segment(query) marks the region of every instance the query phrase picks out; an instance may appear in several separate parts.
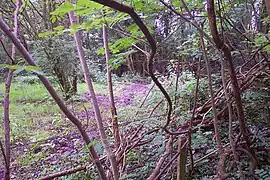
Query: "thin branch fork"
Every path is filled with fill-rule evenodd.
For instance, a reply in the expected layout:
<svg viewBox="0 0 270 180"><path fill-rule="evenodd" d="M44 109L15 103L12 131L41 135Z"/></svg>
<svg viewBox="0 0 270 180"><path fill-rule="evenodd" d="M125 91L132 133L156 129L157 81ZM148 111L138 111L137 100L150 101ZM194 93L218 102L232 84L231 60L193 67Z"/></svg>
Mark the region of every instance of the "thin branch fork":
<svg viewBox="0 0 270 180"><path fill-rule="evenodd" d="M157 132L160 129L154 129L144 133L142 135L138 136L138 134L141 130L143 126L144 125L140 125L135 131L136 132L131 133L129 133L133 135L131 137L123 138L122 137L121 143L118 149L116 150L114 150L114 152L116 155L117 162L119 163L122 161L126 154L130 152L133 148L144 145L150 142L154 139L154 137L149 139L143 140L143 138L147 135ZM102 161L105 160L107 157L107 155L105 155L99 159Z"/></svg>

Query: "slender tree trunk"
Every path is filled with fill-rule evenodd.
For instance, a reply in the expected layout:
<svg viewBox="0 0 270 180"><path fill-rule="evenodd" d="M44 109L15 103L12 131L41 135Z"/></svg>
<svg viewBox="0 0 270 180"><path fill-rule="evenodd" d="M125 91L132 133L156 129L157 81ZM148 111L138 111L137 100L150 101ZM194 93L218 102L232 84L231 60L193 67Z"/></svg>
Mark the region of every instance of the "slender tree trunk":
<svg viewBox="0 0 270 180"><path fill-rule="evenodd" d="M5 180L9 180L10 178L10 133L10 91L13 75L13 70L9 70L5 85L5 89L4 106L4 124L5 144L5 148L6 164L4 178ZM20 0L16 0L16 8L14 14L14 28L13 33L16 38L18 35L18 14L20 6ZM15 45L12 45L11 60L10 58L9 63L10 65L14 64L14 62L16 54L16 49Z"/></svg>
<svg viewBox="0 0 270 180"><path fill-rule="evenodd" d="M9 98L11 83L12 83L13 71L11 70L9 70L5 85L5 90L4 107L4 125L5 143L5 147L6 165L5 169L4 178L5 180L9 180L10 178L10 141L10 119L9 115L10 111L10 98Z"/></svg>
<svg viewBox="0 0 270 180"><path fill-rule="evenodd" d="M198 100L199 83L200 78L201 74L201 59L200 57L198 64L199 62L198 68L196 74L197 75L196 80L196 85L194 95L193 107L192 114L190 121L188 137L189 139L189 145L188 143L189 149L188 148L190 156L191 172L191 178L194 172L194 161L192 149L192 133L193 123L195 116L195 112L197 108Z"/></svg>
<svg viewBox="0 0 270 180"><path fill-rule="evenodd" d="M257 159L253 150L251 147L251 143L248 136L247 128L245 123L244 114L240 92L238 82L233 65L233 63L230 49L229 48L225 42L221 40L218 34L216 22L216 17L214 9L214 0L207 0L207 6L208 16L210 27L211 34L216 45L218 49L222 50L224 55L224 59L226 60L228 64L228 68L232 85L233 90L233 94L235 101L237 110L237 114L240 127L240 130L247 145L247 149L252 156L257 160Z"/></svg>
<svg viewBox="0 0 270 180"><path fill-rule="evenodd" d="M216 107L213 90L212 85L211 69L210 64L206 51L204 42L203 33L200 32L200 37L201 49L202 49L205 62L207 71L208 81L208 85L210 94L212 109L214 116L214 125L215 137L218 151L220 159L221 159L223 152L223 151L219 129L218 119ZM218 164L217 166L217 174L219 178L223 179L224 175L224 171L223 166L221 167L220 168Z"/></svg>
<svg viewBox="0 0 270 180"><path fill-rule="evenodd" d="M116 150L119 146L120 144L119 125L118 127L117 113L115 104L114 100L113 87L111 74L109 62L109 48L108 43L107 30L105 25L103 25L103 39L105 52L105 56L107 65L106 64L107 74L107 78L108 92L110 100L110 105L112 116L112 121L113 133L115 142L115 146Z"/></svg>
<svg viewBox="0 0 270 180"><path fill-rule="evenodd" d="M62 99L60 98L55 90L52 85L47 78L47 77L41 74L36 74L41 81L44 85L51 96L55 101L59 107L62 111L67 117L78 129L85 142L87 145L91 144L91 140L82 126L81 122L76 118L66 106ZM33 66L37 66L34 60L30 54L29 53L12 32L11 30L3 20L4 19L0 18L0 28L13 43L20 52L25 59L28 64ZM89 150L93 160L98 170L101 179L103 180L107 180L107 178L104 170L97 154L93 146L89 146Z"/></svg>
<svg viewBox="0 0 270 180"><path fill-rule="evenodd" d="M82 68L85 80L88 87L88 90L91 96L92 101L95 113L96 120L101 138L106 152L112 167L112 170L114 178L116 180L119 178L118 174L119 174L115 155L112 151L112 150L108 141L107 138L103 124L101 115L99 107L96 96L94 90L92 82L87 64L81 41L79 34L79 32L75 32L77 33L74 33L74 38L76 45L80 61L82 65ZM71 25L75 24L76 22L74 14L74 12L69 12L69 17Z"/></svg>
<svg viewBox="0 0 270 180"><path fill-rule="evenodd" d="M234 157L236 164L237 167L239 171L241 180L243 180L245 179L244 176L239 159L239 157L236 152L235 141L234 143L233 137L232 126L233 116L233 112L231 103L228 101L230 101L230 97L227 91L226 84L225 68L225 64L223 59L221 55L222 60L221 61L221 73L222 83L224 91L224 95L225 97L228 110L229 114L229 140L232 151L232 153Z"/></svg>

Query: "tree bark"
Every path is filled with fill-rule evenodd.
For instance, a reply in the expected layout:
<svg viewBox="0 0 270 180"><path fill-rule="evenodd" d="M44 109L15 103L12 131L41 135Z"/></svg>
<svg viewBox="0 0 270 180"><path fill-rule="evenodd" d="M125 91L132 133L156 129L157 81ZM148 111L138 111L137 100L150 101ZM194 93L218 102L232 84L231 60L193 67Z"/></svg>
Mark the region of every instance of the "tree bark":
<svg viewBox="0 0 270 180"><path fill-rule="evenodd" d="M229 136L229 140L232 151L232 153L234 157L236 164L237 167L239 171L240 175L240 179L242 180L246 179L244 177L243 171L242 171L240 162L239 157L236 152L235 143L233 139L232 125L233 117L233 113L232 106L230 102L230 97L227 91L226 84L225 68L225 64L223 58L221 61L221 71L222 85L224 90L224 94L228 110L229 116L229 131L228 129Z"/></svg>
<svg viewBox="0 0 270 180"><path fill-rule="evenodd" d="M9 70L7 78L5 84L5 90L4 107L4 125L5 143L5 148L6 164L5 168L4 177L5 180L9 180L10 178L10 141L10 119L9 115L10 111L10 99L9 97L10 93L10 89L12 81L13 74L13 70Z"/></svg>
<svg viewBox="0 0 270 180"><path fill-rule="evenodd" d="M13 74L13 70L9 70L5 85L5 89L4 106L4 124L5 144L5 151L6 163L4 177L5 180L9 180L10 178L10 142L11 144L10 137L10 94L10 90L12 82ZM14 12L14 26L13 33L16 38L18 35L18 16L20 5L20 0L16 0L16 8ZM12 46L11 59L10 58L9 63L10 65L14 64L14 60L16 55L16 48L13 44Z"/></svg>
<svg viewBox="0 0 270 180"><path fill-rule="evenodd" d="M92 82L87 64L85 57L85 56L81 41L79 34L79 32L75 32L77 33L74 33L74 38L76 45L79 57L81 63L84 76L84 78L88 87L88 90L91 96L92 101L95 113L96 122L98 126L99 132L108 158L111 164L112 168L113 175L115 180L118 180L119 176L118 173L119 175L115 154L113 153L109 143L107 139L107 136L105 132L105 128L104 128L100 111L96 96L94 90ZM75 24L76 22L74 14L74 12L68 12L71 25Z"/></svg>
<svg viewBox="0 0 270 180"><path fill-rule="evenodd" d="M117 150L120 144L119 126L118 125L117 113L115 104L114 99L113 87L111 74L109 62L110 55L109 54L108 38L106 26L104 24L103 26L103 40L105 52L105 56L107 65L106 64L107 74L107 80L108 92L110 100L110 105L112 117L112 122L113 132L115 143L115 147Z"/></svg>
<svg viewBox="0 0 270 180"><path fill-rule="evenodd" d="M78 129L87 145L91 144L91 140L82 126L81 122L72 113L66 106L61 98L60 98L50 82L47 78L47 77L41 74L36 74L44 85L47 90L55 101L59 107L62 111L67 117ZM33 66L37 66L34 60L30 54L29 53L12 32L11 30L3 20L4 19L0 18L0 28L13 43L20 52L25 59L28 64ZM89 146L89 150L95 164L98 170L100 176L102 180L106 180L107 178L98 156L93 146Z"/></svg>

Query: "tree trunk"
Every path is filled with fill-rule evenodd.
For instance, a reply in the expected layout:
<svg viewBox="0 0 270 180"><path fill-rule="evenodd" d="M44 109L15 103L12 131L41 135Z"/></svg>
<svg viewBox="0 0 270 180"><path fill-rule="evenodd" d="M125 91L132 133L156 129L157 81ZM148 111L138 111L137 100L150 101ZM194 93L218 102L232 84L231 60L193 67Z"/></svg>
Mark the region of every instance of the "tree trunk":
<svg viewBox="0 0 270 180"><path fill-rule="evenodd" d="M67 100L70 98L74 88L70 82L67 76L61 67L57 67L57 64L54 68L54 72L56 76L56 79L57 77L62 93L63 91L64 99Z"/></svg>
<svg viewBox="0 0 270 180"><path fill-rule="evenodd" d="M119 125L118 127L117 113L114 100L113 87L111 74L109 62L109 48L108 43L107 30L105 25L103 25L103 38L105 53L107 74L107 78L108 92L110 100L110 105L112 117L112 121L113 133L115 142L115 146L116 150L119 146L120 144Z"/></svg>
<svg viewBox="0 0 270 180"><path fill-rule="evenodd" d="M116 159L115 155L112 151L108 141L107 138L103 124L101 115L99 107L97 100L92 83L92 82L87 64L81 41L79 34L79 32L75 32L77 33L74 33L74 38L76 45L79 57L81 63L84 76L86 83L88 87L88 90L91 96L92 101L95 113L96 121L103 144L109 160L111 164L112 168L113 175L115 180L118 180L118 171ZM76 22L73 12L68 12L71 25L75 24Z"/></svg>
<svg viewBox="0 0 270 180"><path fill-rule="evenodd" d="M251 147L251 143L248 136L246 124L245 123L244 114L240 92L238 82L233 65L233 63L230 49L229 48L220 38L218 34L216 22L216 18L214 8L214 0L207 0L207 5L208 17L210 25L210 28L211 34L216 45L218 49L222 50L224 54L224 58L227 62L228 64L228 68L232 85L234 99L236 104L238 120L239 122L241 134L242 134L245 141L247 145L247 149L252 155L256 160L256 158L255 153Z"/></svg>
<svg viewBox="0 0 270 180"><path fill-rule="evenodd" d="M9 70L5 85L5 90L4 107L4 125L5 143L5 148L6 164L5 168L4 177L5 180L9 180L10 178L10 141L10 119L9 115L10 111L10 99L9 97L13 74L13 70Z"/></svg>
<svg viewBox="0 0 270 180"><path fill-rule="evenodd" d="M4 106L4 124L5 144L5 149L6 165L5 169L4 178L5 180L9 180L10 178L10 133L10 96L10 91L13 75L13 70L9 70L5 85L5 89ZM16 8L14 14L14 29L13 33L16 38L18 34L18 16L20 5L20 0L16 0ZM11 65L15 63L14 62L16 54L16 48L13 44L12 47L11 59L9 60L9 64Z"/></svg>

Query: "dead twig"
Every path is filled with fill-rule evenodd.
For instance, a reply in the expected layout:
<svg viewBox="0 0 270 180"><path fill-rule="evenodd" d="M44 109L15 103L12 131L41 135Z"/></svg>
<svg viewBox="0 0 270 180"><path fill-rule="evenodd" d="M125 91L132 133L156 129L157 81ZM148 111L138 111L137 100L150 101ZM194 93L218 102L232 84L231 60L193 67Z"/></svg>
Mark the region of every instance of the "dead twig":
<svg viewBox="0 0 270 180"><path fill-rule="evenodd" d="M64 176L73 174L74 173L81 171L86 171L86 167L84 166L80 166L75 168L67 170L66 170L59 172L53 174L47 175L39 179L40 180L50 180L55 178Z"/></svg>
<svg viewBox="0 0 270 180"><path fill-rule="evenodd" d="M163 98L162 100L157 103L157 104L152 110L149 116L148 115L149 118L153 116L152 115L154 112L160 105L164 100Z"/></svg>
<svg viewBox="0 0 270 180"><path fill-rule="evenodd" d="M149 95L155 86L155 84L153 84L151 88L149 90L144 99L140 105L139 108L143 108L142 107L144 104ZM137 112L136 111L135 116L137 116L139 111L138 109Z"/></svg>
<svg viewBox="0 0 270 180"><path fill-rule="evenodd" d="M171 145L173 140L174 139L170 137L167 143L166 144L166 148L165 152L161 155L161 157L157 163L156 162L156 167L153 171L151 175L146 179L148 180L154 180L156 179L158 175L162 165L166 159L169 154L170 154L171 150Z"/></svg>

